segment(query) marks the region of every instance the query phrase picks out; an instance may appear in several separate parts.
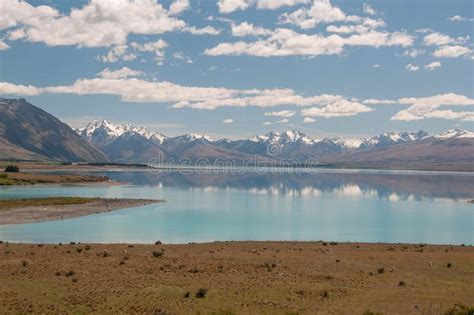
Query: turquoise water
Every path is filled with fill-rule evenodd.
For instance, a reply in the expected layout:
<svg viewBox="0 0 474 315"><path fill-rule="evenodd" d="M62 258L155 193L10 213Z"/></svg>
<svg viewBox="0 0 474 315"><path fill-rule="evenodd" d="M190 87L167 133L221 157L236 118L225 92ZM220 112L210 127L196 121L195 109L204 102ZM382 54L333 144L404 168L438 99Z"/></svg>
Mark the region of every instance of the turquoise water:
<svg viewBox="0 0 474 315"><path fill-rule="evenodd" d="M0 240L15 242L38 242L51 243L75 241L80 242L134 242L149 243L159 240L169 243L200 242L222 240L322 240L341 241L434 243L453 244L474 244L474 204L468 204L465 200L474 199L474 176L470 174L366 171L337 171L325 170L305 173L276 173L266 174L248 173L239 175L222 173L208 174L182 174L178 172L169 172L152 174L146 171L93 172L128 184L120 186L32 186L0 188L0 198L21 198L47 196L75 196L145 198L160 198L168 201L164 203L65 220L30 224L0 226Z"/></svg>

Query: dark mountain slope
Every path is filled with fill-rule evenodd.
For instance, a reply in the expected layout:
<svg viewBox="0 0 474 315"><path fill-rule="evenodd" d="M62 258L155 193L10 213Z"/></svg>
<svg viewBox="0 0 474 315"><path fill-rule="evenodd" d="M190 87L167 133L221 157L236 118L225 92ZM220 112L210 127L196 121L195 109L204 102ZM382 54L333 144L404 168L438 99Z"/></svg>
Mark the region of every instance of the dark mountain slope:
<svg viewBox="0 0 474 315"><path fill-rule="evenodd" d="M17 148L21 148L17 159L31 159L26 156L42 158L53 161L72 162L99 162L108 161L108 159L102 152L90 145L85 141L67 125L58 119L37 107L29 103L24 99L0 99L0 138L4 144L9 143L15 146L9 145L8 156L14 158L16 154L11 155Z"/></svg>

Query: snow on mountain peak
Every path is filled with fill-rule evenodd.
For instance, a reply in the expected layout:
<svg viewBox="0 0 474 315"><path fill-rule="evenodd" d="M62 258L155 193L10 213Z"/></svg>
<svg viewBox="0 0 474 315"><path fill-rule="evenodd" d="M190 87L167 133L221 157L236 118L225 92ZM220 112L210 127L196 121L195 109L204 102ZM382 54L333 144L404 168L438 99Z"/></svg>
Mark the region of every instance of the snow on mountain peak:
<svg viewBox="0 0 474 315"><path fill-rule="evenodd" d="M94 120L88 124L84 127L76 129L76 132L90 141L94 137L99 136L99 135L107 140L113 140L127 133L137 134L145 138L156 142L161 143L166 139L166 136L156 132L152 132L145 128L129 124L115 124L107 120Z"/></svg>
<svg viewBox="0 0 474 315"><path fill-rule="evenodd" d="M434 137L438 139L458 138L474 138L474 132L466 130L461 129L459 128L455 128L439 134Z"/></svg>

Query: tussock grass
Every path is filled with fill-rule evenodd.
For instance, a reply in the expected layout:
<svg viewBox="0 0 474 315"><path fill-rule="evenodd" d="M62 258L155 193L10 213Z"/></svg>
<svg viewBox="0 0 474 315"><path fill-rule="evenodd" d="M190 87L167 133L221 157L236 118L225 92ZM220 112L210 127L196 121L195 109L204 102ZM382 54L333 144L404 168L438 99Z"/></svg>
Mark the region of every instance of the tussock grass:
<svg viewBox="0 0 474 315"><path fill-rule="evenodd" d="M0 210L3 210L16 208L20 208L32 206L47 206L70 205L75 205L88 203L98 199L96 198L70 197L49 197L47 198L34 198L24 199L4 200L0 200Z"/></svg>

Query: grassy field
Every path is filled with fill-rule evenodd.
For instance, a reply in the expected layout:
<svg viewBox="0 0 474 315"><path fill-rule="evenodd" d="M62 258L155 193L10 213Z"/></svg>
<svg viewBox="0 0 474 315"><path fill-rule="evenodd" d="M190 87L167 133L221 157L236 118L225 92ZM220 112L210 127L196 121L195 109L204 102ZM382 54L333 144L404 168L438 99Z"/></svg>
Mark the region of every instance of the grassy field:
<svg viewBox="0 0 474 315"><path fill-rule="evenodd" d="M32 198L24 199L4 200L0 200L0 210L20 208L35 206L51 206L70 205L74 205L83 204L97 200L97 198L68 197L49 197L47 198Z"/></svg>
<svg viewBox="0 0 474 315"><path fill-rule="evenodd" d="M104 176L76 175L62 175L35 173L10 173L0 172L0 186L23 185L46 184L64 184L87 183L98 183L111 182L110 179Z"/></svg>
<svg viewBox="0 0 474 315"><path fill-rule="evenodd" d="M474 303L474 248L470 246L445 246L402 244L377 244L318 242L215 242L217 243L176 245L78 244L37 245L31 244L0 244L0 314L35 313L113 314L118 313L170 314L438 314L463 315L472 314Z"/></svg>

